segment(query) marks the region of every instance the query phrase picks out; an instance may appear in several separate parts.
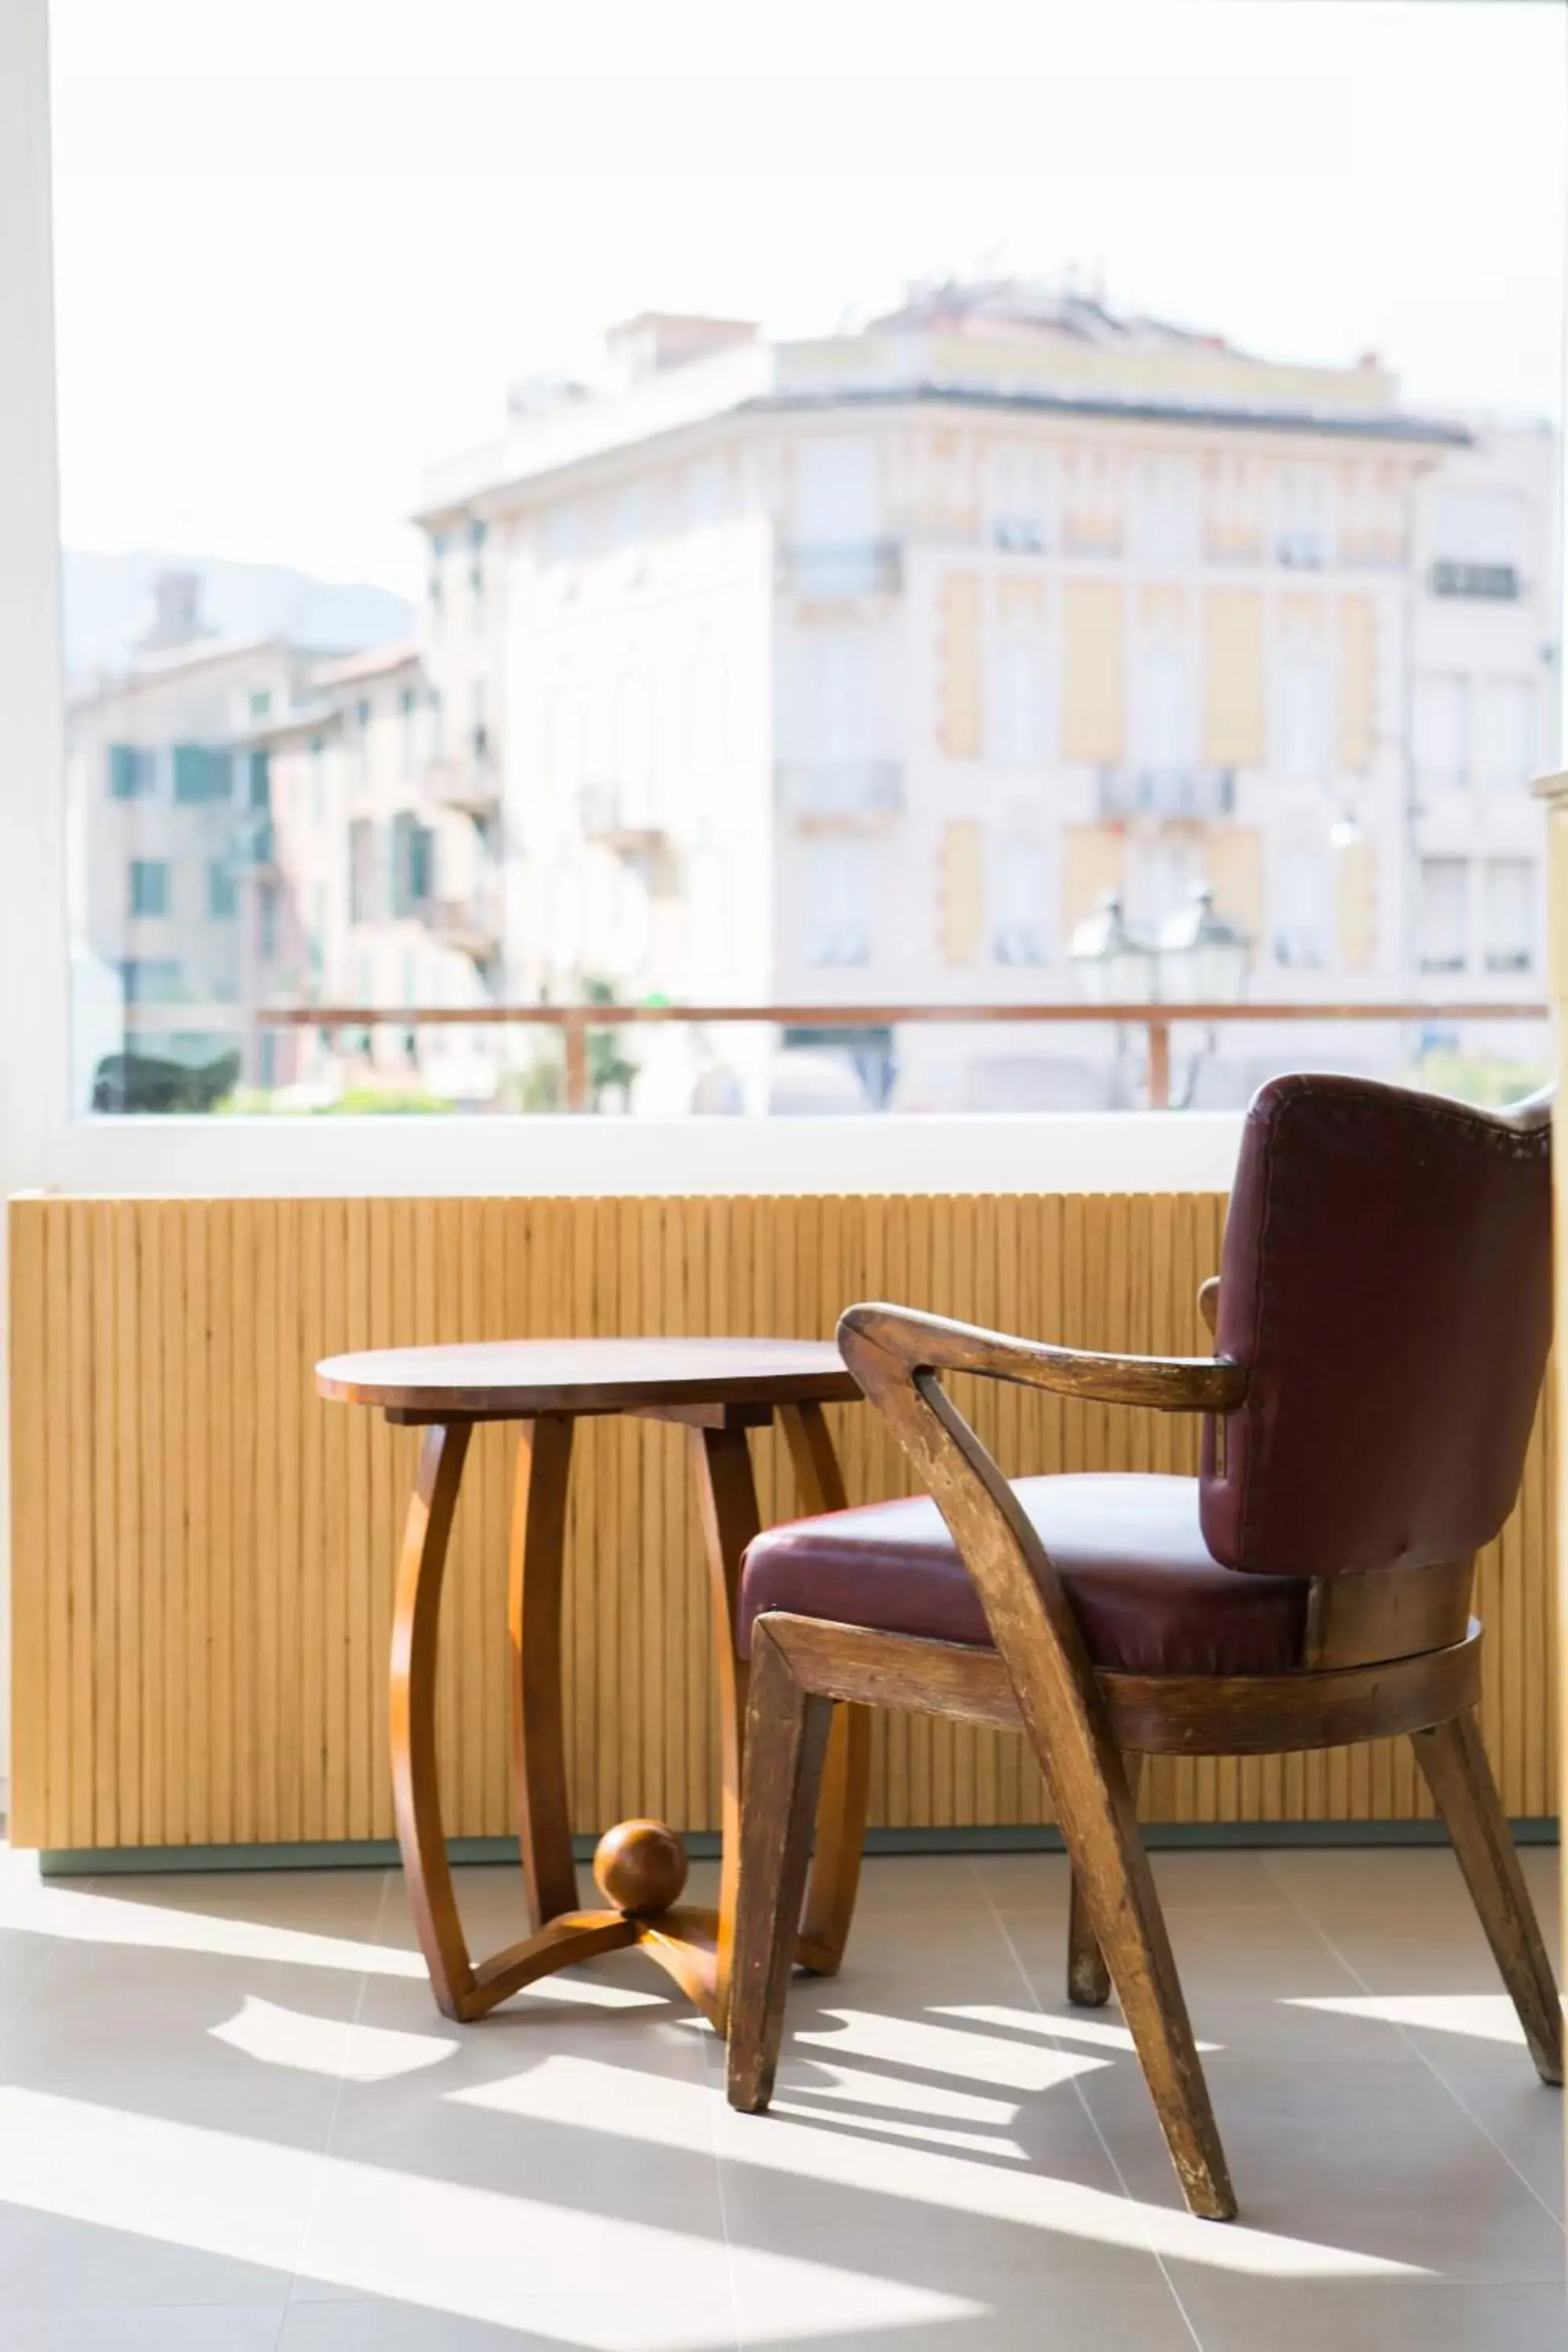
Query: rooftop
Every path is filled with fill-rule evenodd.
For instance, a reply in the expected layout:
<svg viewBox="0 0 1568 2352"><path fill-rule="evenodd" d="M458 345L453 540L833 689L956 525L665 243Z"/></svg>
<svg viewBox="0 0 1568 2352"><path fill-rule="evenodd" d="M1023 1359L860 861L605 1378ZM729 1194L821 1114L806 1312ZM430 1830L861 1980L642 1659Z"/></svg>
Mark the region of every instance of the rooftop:
<svg viewBox="0 0 1568 2352"><path fill-rule="evenodd" d="M1236 348L1224 335L1111 307L1101 293L1038 279L991 278L917 285L900 306L857 329L820 338L772 341L751 321L648 312L610 331L601 382L538 378L511 392L504 434L430 469L419 519L429 522L574 464L748 412L927 404L1362 437L1373 442L1463 446L1469 434L1454 420L1417 415L1402 406L1396 377L1373 354L1340 367L1266 359Z"/></svg>
<svg viewBox="0 0 1568 2352"><path fill-rule="evenodd" d="M326 693L354 684L418 668L422 658L416 642L406 639L322 663L311 671L310 684L314 689Z"/></svg>

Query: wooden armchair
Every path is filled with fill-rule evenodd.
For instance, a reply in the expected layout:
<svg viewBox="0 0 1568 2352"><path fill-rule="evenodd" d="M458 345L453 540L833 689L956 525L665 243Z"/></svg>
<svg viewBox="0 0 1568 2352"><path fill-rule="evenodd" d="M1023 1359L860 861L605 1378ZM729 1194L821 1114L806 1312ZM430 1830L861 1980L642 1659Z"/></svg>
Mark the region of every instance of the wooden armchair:
<svg viewBox="0 0 1568 2352"><path fill-rule="evenodd" d="M741 2110L763 2110L772 2095L831 1703L870 1703L1024 1729L1043 1772L1073 1869L1068 1996L1095 2006L1115 1987L1189 2208L1205 2218L1229 2219L1236 2202L1133 1805L1143 1754L1255 1755L1409 1734L1544 2081L1562 2083L1562 2021L1554 1983L1476 1724L1480 1629L1469 1615L1474 1553L1499 1531L1516 1495L1550 1338L1550 1111L1540 1103L1503 1117L1349 1077L1287 1076L1264 1087L1247 1114L1217 1285L1204 1286L1217 1349L1212 1359L1166 1360L1083 1354L879 1304L850 1307L838 1327L845 1360L917 1467L927 1495L770 1529L747 1553L740 1621L752 1662L728 2095ZM941 1384L950 1371L976 1373L1094 1401L1205 1415L1201 1477L1110 1475L1005 1479Z"/></svg>

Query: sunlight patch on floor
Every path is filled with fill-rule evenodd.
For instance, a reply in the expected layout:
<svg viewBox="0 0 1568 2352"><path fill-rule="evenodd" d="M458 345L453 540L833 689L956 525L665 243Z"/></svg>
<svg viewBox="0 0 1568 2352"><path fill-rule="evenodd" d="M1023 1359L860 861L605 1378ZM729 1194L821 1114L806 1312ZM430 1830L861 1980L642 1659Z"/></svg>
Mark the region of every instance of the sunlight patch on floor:
<svg viewBox="0 0 1568 2352"><path fill-rule="evenodd" d="M247 1995L235 2017L207 2029L212 2037L267 2064L363 2083L382 2081L427 2068L453 2056L459 2045L454 2037L416 2033L325 2019Z"/></svg>
<svg viewBox="0 0 1568 2352"><path fill-rule="evenodd" d="M1510 1998L1500 1994L1467 1994L1296 1997L1284 2004L1418 2029L1426 2028L1486 2041L1525 2046L1525 2036Z"/></svg>
<svg viewBox="0 0 1568 2352"><path fill-rule="evenodd" d="M1041 2012L995 2004L946 2005L932 2010L930 2014L1082 2042L1135 2055L1133 2039L1125 2025L1093 2017ZM1194 2045L1201 2053L1212 2054L1224 2049L1224 2043L1197 2041Z"/></svg>
<svg viewBox="0 0 1568 2352"><path fill-rule="evenodd" d="M542 2294L550 2295L552 2340L594 2352L615 2352L616 2328L583 2307L582 2281L610 2276L637 2281L651 2322L637 2336L639 2352L701 2352L733 2346L727 2249L721 2240L517 2196L36 2092L0 2086L0 2199L26 2209L266 2267L311 2282L500 2326L537 2323ZM843 2326L889 2328L976 2318L984 2307L968 2299L782 2254L746 2252L750 2290L819 2305ZM712 2302L712 2328L705 2333L685 2315L661 2338L655 2317L661 2294Z"/></svg>
<svg viewBox="0 0 1568 2352"><path fill-rule="evenodd" d="M1417 2265L1234 2223L1224 2227L1043 2170L1037 2151L1030 2172L931 2147L858 2139L844 2128L844 2110L819 2121L778 2109L763 2116L737 2116L724 2105L717 2085L648 2077L598 2061L559 2054L523 2074L448 2093L454 2103L606 2134L671 2149L693 2149L705 2133L716 2134L722 2160L799 2178L1049 2234L1148 2252L1248 2275L1284 2278L1420 2277L1427 2274ZM909 2229L918 2235L920 2214L911 2210ZM868 2116L868 2134L882 2118Z"/></svg>
<svg viewBox="0 0 1568 2352"><path fill-rule="evenodd" d="M510 2000L535 2002L588 2006L616 2010L657 2008L671 2009L676 2005L669 1995L655 1990L628 1986L582 1974L563 1972L523 1986Z"/></svg>
<svg viewBox="0 0 1568 2352"><path fill-rule="evenodd" d="M793 2116L835 2129L953 2149L1016 2162L1028 2162L1028 2152L1016 2141L994 2135L966 2131L954 2126L921 2124L881 2111L868 2115L839 2107L827 2110L808 2101L797 2091L794 2097L774 2097L768 2112L774 2116Z"/></svg>
<svg viewBox="0 0 1568 2352"><path fill-rule="evenodd" d="M817 2012L838 2021L830 2029L808 2028L794 2035L795 2047L813 2052L825 2043L836 2053L869 2058L909 2069L932 2072L1023 2092L1043 2092L1108 2063L996 2035L929 2023L926 2020L847 2009Z"/></svg>
<svg viewBox="0 0 1568 2352"><path fill-rule="evenodd" d="M949 2084L910 2083L867 2069L846 2066L815 2056L799 2062L811 2069L809 2084L794 2084L791 2088L797 2093L807 2087L814 2095L836 2099L853 2099L873 2106L957 2122L1004 2127L1013 2123L1018 2113L1018 2103L958 2089Z"/></svg>
<svg viewBox="0 0 1568 2352"><path fill-rule="evenodd" d="M84 1944L167 1949L380 1976L425 1979L425 1965L418 1952L255 1920L235 1919L211 1912L165 1906L44 1885L34 1902L6 1905L0 1927Z"/></svg>

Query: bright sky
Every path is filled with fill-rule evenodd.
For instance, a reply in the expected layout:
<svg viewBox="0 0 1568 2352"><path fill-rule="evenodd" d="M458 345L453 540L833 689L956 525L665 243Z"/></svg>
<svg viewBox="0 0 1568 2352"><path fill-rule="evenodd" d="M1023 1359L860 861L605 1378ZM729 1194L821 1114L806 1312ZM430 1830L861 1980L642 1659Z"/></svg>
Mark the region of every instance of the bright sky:
<svg viewBox="0 0 1568 2352"><path fill-rule="evenodd" d="M323 576L415 583L416 541L402 522L426 460L496 431L510 376L590 362L602 326L643 308L713 310L807 333L894 299L907 278L953 268L1101 267L1111 297L1226 334L1271 356L1342 362L1374 348L1400 370L1412 400L1556 413L1560 410L1568 12L1543 0L52 0L64 534L68 544L292 562Z"/></svg>

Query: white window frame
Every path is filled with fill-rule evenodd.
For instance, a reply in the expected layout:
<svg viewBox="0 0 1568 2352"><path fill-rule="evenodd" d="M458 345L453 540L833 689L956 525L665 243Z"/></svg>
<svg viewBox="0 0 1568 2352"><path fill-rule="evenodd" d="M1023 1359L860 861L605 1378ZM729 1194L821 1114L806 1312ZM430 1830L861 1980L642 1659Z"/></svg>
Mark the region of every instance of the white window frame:
<svg viewBox="0 0 1568 2352"><path fill-rule="evenodd" d="M395 1154L383 1122L74 1118L71 1111L61 716L52 272L50 242L47 0L0 0L0 314L8 323L0 343L0 942L12 1006L26 1005L27 1019L8 1021L0 1055L0 1164L8 1190L38 1186L116 1192L272 1194L510 1192L519 1185L518 1130L505 1116L397 1121ZM1224 1189L1233 1167L1240 1120L1231 1113L1110 1114L833 1118L655 1120L616 1123L614 1151L592 1118L529 1118L527 1181L542 1192L967 1190L982 1167L988 1187L1023 1191Z"/></svg>

